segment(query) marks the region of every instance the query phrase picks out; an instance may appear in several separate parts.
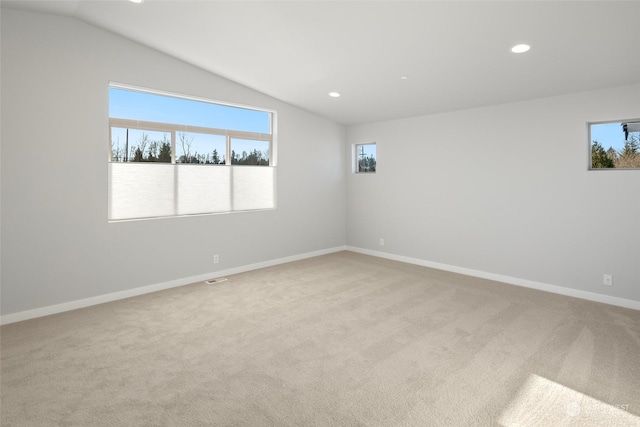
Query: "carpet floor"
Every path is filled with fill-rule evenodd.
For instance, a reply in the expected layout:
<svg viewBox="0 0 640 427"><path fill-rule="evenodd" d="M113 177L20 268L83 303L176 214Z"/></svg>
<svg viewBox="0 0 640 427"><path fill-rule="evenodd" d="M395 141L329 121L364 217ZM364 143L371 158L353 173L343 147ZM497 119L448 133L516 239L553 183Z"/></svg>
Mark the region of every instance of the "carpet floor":
<svg viewBox="0 0 640 427"><path fill-rule="evenodd" d="M231 276L218 284L199 283L1 327L0 422L2 426L456 426L480 425L511 426L640 426L640 312L349 252L341 252Z"/></svg>

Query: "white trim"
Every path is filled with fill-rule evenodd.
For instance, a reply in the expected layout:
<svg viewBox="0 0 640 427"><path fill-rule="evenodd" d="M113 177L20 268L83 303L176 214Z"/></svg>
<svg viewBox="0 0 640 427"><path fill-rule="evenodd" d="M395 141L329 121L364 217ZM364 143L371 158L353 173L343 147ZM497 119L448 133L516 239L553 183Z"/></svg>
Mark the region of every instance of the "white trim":
<svg viewBox="0 0 640 427"><path fill-rule="evenodd" d="M159 291L204 281L216 277L228 276L254 270L305 259L346 250L346 245L337 247L280 258L228 269L169 281L89 298L24 311L0 316L0 324L3 325L46 316L119 300Z"/></svg>
<svg viewBox="0 0 640 427"><path fill-rule="evenodd" d="M110 129L114 128L144 130L167 133L172 133L172 137L178 131L183 132L223 136L227 136L238 139L245 139L272 143L272 134L248 131L218 128L160 122L146 121L134 119L114 118L109 117L109 121ZM175 148L176 142L175 138L172 138L172 144Z"/></svg>
<svg viewBox="0 0 640 427"><path fill-rule="evenodd" d="M228 269L136 288L132 289L30 310L0 316L0 325L8 324L92 306L190 284L204 281L216 277L223 277L314 257L346 250L354 252L397 261L471 276L568 296L622 307L636 310L640 310L640 301L631 300L558 286L471 269L393 254L349 246L339 246L322 250L270 260Z"/></svg>
<svg viewBox="0 0 640 427"><path fill-rule="evenodd" d="M640 301L616 297L543 283L477 270L435 262L398 255L350 246L346 246L346 250L354 252L373 256L407 263L466 275L505 283L558 294L582 299L636 310L640 310Z"/></svg>

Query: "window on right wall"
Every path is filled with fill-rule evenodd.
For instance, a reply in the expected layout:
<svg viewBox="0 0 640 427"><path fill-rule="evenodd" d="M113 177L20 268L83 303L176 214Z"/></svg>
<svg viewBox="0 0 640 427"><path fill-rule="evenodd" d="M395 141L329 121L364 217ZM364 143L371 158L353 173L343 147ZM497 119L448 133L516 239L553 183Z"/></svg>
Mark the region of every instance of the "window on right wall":
<svg viewBox="0 0 640 427"><path fill-rule="evenodd" d="M609 122L599 122L589 123L590 165L590 170L613 169L640 169L640 119L629 120Z"/></svg>
<svg viewBox="0 0 640 427"><path fill-rule="evenodd" d="M369 143L365 144L354 144L354 173L375 173L376 171L377 162L376 143Z"/></svg>

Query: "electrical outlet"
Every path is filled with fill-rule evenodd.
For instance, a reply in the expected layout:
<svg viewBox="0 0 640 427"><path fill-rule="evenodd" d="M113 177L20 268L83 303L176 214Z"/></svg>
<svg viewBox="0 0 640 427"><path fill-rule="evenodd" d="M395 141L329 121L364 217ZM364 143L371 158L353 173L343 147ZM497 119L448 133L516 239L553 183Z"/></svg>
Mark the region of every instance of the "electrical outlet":
<svg viewBox="0 0 640 427"><path fill-rule="evenodd" d="M219 262L219 256L220 255L216 254L213 256L213 260L214 264L220 263Z"/></svg>
<svg viewBox="0 0 640 427"><path fill-rule="evenodd" d="M612 275L608 274L604 274L603 277L603 285L610 286L614 285L613 284L613 280Z"/></svg>
<svg viewBox="0 0 640 427"><path fill-rule="evenodd" d="M383 238L380 238L379 243L380 246L384 246L385 243Z"/></svg>

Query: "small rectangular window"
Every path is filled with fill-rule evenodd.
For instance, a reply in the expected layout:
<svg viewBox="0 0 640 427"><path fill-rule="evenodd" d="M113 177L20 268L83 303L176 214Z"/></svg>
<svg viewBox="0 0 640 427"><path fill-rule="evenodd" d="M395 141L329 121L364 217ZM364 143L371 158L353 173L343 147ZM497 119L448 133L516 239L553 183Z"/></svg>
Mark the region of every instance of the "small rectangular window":
<svg viewBox="0 0 640 427"><path fill-rule="evenodd" d="M591 170L605 169L640 169L640 119L622 121L608 122L589 123L590 167Z"/></svg>
<svg viewBox="0 0 640 427"><path fill-rule="evenodd" d="M377 164L376 143L368 143L366 144L356 144L354 147L354 173L375 173L376 171Z"/></svg>

